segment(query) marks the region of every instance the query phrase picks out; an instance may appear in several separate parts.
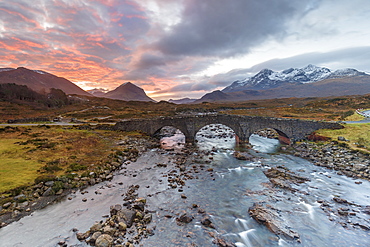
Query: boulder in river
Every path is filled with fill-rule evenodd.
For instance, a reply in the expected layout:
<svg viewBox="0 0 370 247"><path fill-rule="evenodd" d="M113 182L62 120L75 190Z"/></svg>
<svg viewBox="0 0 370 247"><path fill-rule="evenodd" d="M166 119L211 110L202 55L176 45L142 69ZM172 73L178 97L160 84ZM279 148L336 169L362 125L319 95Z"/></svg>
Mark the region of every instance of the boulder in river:
<svg viewBox="0 0 370 247"><path fill-rule="evenodd" d="M269 230L275 234L283 236L289 239L299 241L300 237L298 233L291 229L281 217L278 210L269 205L265 205L261 203L254 203L253 207L250 207L248 211L251 217L260 223L265 225Z"/></svg>
<svg viewBox="0 0 370 247"><path fill-rule="evenodd" d="M193 217L188 215L189 214L184 213L186 214L181 215L180 217L176 218L177 221L183 223L190 223L193 219Z"/></svg>

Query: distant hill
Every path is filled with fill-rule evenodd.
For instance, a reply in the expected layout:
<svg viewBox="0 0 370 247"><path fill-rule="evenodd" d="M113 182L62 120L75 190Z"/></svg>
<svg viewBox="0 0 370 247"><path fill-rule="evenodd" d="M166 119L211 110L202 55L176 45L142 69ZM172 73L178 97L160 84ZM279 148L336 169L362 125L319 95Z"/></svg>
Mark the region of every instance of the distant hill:
<svg viewBox="0 0 370 247"><path fill-rule="evenodd" d="M25 85L34 91L41 93L49 92L51 88L59 89L68 94L73 94L91 96L91 95L70 81L64 78L56 76L46 72L38 70L32 70L21 67L16 69L10 68L0 68L0 84L13 83L19 85Z"/></svg>
<svg viewBox="0 0 370 247"><path fill-rule="evenodd" d="M246 79L234 81L232 84L220 91L215 91L206 95L193 103L210 102L226 102L264 99L298 97L320 97L333 96L356 95L362 95L370 93L370 75L353 69L347 69L332 71L326 68L318 67L313 65L309 65L301 69L293 68L288 69L281 72L277 72L267 69L262 70L254 76Z"/></svg>
<svg viewBox="0 0 370 247"><path fill-rule="evenodd" d="M208 93L203 96L199 99L193 102L194 103L211 102L217 102L219 101L224 102L229 101L233 101L234 98L230 95L219 90L217 90L210 93Z"/></svg>
<svg viewBox="0 0 370 247"><path fill-rule="evenodd" d="M104 97L104 96L108 91L108 90L101 88L93 88L95 89L87 90L86 91L94 96L99 97Z"/></svg>
<svg viewBox="0 0 370 247"><path fill-rule="evenodd" d="M126 82L115 89L106 93L102 97L113 99L128 101L146 101L155 102L155 101L146 95L145 91L141 88L135 85L130 82Z"/></svg>
<svg viewBox="0 0 370 247"><path fill-rule="evenodd" d="M170 99L169 98L168 102L176 104L187 104L192 103L198 99L183 98L181 99L176 100Z"/></svg>

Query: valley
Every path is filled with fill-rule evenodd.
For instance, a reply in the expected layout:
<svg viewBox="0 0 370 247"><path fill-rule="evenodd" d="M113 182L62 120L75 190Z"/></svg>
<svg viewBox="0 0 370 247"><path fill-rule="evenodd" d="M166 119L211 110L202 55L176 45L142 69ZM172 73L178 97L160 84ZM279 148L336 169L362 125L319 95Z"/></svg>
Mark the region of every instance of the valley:
<svg viewBox="0 0 370 247"><path fill-rule="evenodd" d="M119 96L115 99L89 95L67 94L59 89L38 93L24 86L13 84L3 84L0 105L0 237L7 246L26 246L28 242L35 246L101 246L102 239L118 246L238 246L298 246L329 245L345 246L355 240L361 245L369 239L368 206L370 202L365 194L369 184L370 123L360 123L366 118L356 110L370 110L370 94L342 96L314 97L294 97L235 101L208 101L177 104L164 101L157 102L144 97L145 101L120 100L121 89L130 91L125 97L140 97L146 93L131 83L127 83L111 94ZM201 117L208 116L246 116L333 122L341 124L345 127L337 130L321 129L288 146L276 139L280 134L272 134L264 127L249 137L249 142L241 142L234 131L225 125L207 125L198 131L192 144L186 142L186 138L180 130L170 130L151 136L139 129L128 132L114 128L117 122L138 119L158 119L174 119L184 117ZM336 232L324 239L325 232L334 227ZM16 240L13 235L20 231L28 234ZM298 222L306 222L306 227ZM359 195L352 198L349 194ZM222 196L230 194L231 198Z"/></svg>

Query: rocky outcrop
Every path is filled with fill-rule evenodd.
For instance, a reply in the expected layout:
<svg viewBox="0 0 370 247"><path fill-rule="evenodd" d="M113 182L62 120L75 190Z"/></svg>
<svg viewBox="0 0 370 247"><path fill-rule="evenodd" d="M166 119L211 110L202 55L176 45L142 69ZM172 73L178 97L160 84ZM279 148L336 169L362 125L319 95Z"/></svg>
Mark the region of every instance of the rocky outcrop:
<svg viewBox="0 0 370 247"><path fill-rule="evenodd" d="M259 203L255 203L252 207L250 207L248 211L251 217L258 222L264 225L272 232L278 235L281 235L289 239L299 241L299 235L296 231L292 230L290 226L288 226L279 213L279 210L275 209L271 205Z"/></svg>
<svg viewBox="0 0 370 247"><path fill-rule="evenodd" d="M277 166L279 167L274 167L264 171L264 173L269 179L271 183L275 186L295 192L298 190L294 188L290 185L292 184L300 184L310 180L307 178L298 175L292 172L287 168L283 166Z"/></svg>

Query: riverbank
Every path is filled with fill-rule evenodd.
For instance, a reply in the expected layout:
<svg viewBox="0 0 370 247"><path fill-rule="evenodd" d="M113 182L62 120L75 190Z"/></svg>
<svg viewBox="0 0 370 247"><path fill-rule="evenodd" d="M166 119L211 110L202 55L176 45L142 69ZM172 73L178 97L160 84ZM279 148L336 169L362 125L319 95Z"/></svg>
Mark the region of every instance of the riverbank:
<svg viewBox="0 0 370 247"><path fill-rule="evenodd" d="M363 179L370 180L370 154L347 148L345 145L334 141L335 142L324 143L304 142L291 145L290 152L294 155L306 159L312 162L314 165L328 168L328 169L337 171L337 174L347 176L353 178L358 178Z"/></svg>
<svg viewBox="0 0 370 247"><path fill-rule="evenodd" d="M101 182L112 180L116 171L120 170L123 162L135 162L138 156L149 148L158 146L156 140L149 139L144 137L126 136L125 139L115 143L120 147L121 151L117 150L110 153L108 157L103 157L104 163L92 169L86 167L86 172L74 173L65 176L45 175L38 177L33 185L21 187L9 195L3 195L0 199L0 228L4 227L9 224L31 214L35 211L57 202L69 196L77 191Z"/></svg>

